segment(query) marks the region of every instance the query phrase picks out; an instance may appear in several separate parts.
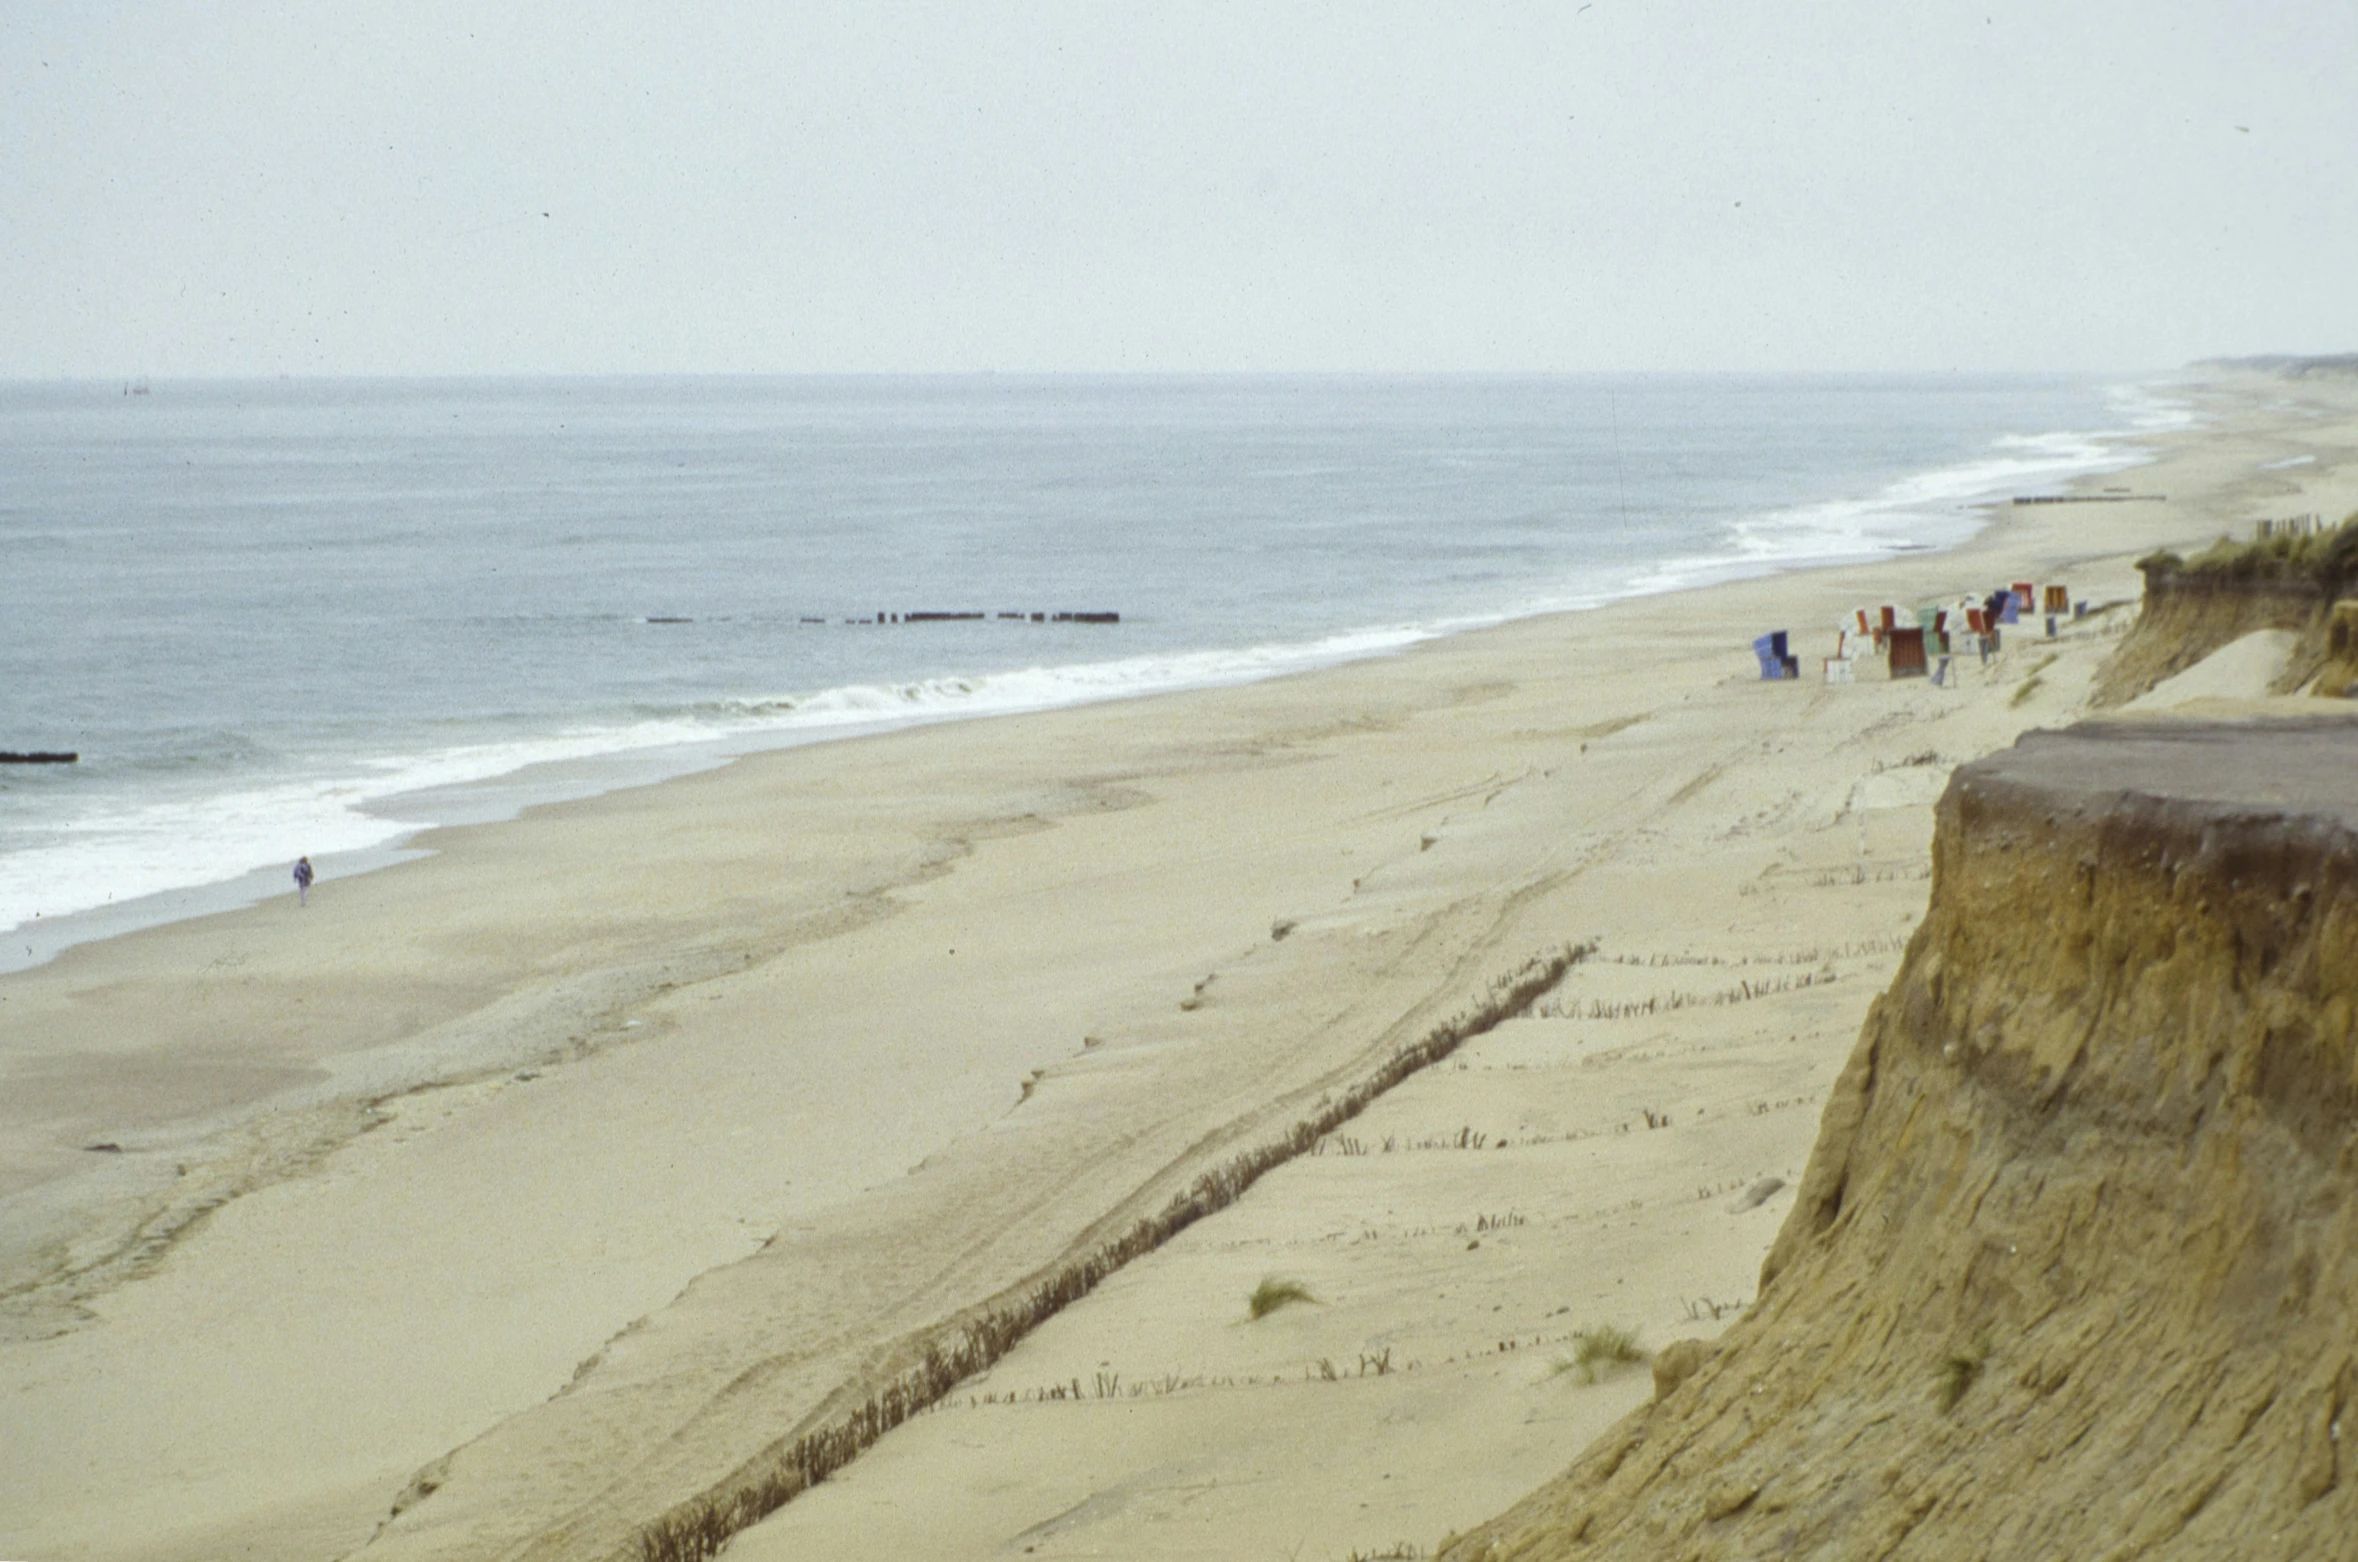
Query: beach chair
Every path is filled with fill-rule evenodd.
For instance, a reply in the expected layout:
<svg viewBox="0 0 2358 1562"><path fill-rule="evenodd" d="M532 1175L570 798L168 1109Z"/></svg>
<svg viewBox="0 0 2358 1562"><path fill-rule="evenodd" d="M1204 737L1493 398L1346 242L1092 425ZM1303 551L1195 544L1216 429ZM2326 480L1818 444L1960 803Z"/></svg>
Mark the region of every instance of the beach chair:
<svg viewBox="0 0 2358 1562"><path fill-rule="evenodd" d="M1926 676L1928 671L1923 632L1921 628L1893 628L1888 637L1888 675L1892 680Z"/></svg>
<svg viewBox="0 0 2358 1562"><path fill-rule="evenodd" d="M2036 583L2025 581L2013 582L2011 588L2020 606L2023 611L2035 611L2038 598Z"/></svg>
<svg viewBox="0 0 2358 1562"><path fill-rule="evenodd" d="M2068 614L2071 609L2070 594L2067 586L2050 584L2044 588L2042 609L2043 613L2059 615Z"/></svg>
<svg viewBox="0 0 2358 1562"><path fill-rule="evenodd" d="M2027 598L2020 593L2008 592L2006 601L2001 605L1999 623L2004 626L2018 623L2020 611L2027 603Z"/></svg>
<svg viewBox="0 0 2358 1562"><path fill-rule="evenodd" d="M1984 610L1978 606L1970 606L1963 611L1967 629L1960 643L1953 645L1953 654L1974 654L1985 665L1989 656L1988 621Z"/></svg>
<svg viewBox="0 0 2358 1562"><path fill-rule="evenodd" d="M1781 656L1776 649L1776 642L1779 637L1763 634L1751 643L1759 662L1761 679L1765 681L1781 679L1784 675Z"/></svg>

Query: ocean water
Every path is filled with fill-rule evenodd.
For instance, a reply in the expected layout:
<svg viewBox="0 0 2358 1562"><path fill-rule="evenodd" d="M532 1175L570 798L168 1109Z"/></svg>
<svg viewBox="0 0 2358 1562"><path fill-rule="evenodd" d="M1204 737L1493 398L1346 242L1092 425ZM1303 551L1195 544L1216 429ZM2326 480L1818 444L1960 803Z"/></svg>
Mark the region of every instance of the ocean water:
<svg viewBox="0 0 2358 1562"><path fill-rule="evenodd" d="M1240 681L1376 654L1479 624L1746 575L1956 543L1977 524L1974 502L2136 462L2136 436L2186 417L2159 393L2085 377L939 378L166 382L135 396L121 385L0 385L0 750L79 750L79 765L0 767L0 967L41 958L73 939L285 890L286 863L308 852L330 877L385 860L418 829L712 763L730 753L875 729ZM894 615L974 612L986 618L892 623ZM1119 613L1119 623L1055 622L1056 613Z"/></svg>

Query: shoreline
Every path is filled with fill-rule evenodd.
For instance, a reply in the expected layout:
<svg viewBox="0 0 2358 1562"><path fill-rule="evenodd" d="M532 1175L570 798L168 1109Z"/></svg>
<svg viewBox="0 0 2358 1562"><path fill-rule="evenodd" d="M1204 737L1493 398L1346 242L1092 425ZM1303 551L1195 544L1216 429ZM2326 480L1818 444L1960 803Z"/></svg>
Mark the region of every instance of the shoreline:
<svg viewBox="0 0 2358 1562"><path fill-rule="evenodd" d="M1922 704L1922 686L1755 688L1729 622L1831 623L1871 578L1896 587L1998 570L2027 552L2095 558L2126 581L2125 551L2197 533L2130 505L2086 528L2005 515L1958 551L1751 581L1480 631L1304 678L816 746L463 833L465 849L335 887L302 923L273 906L97 944L0 984L0 1039L44 1019L102 1034L103 1006L179 992L187 1049L349 1099L341 1134L257 1147L246 1181L160 1250L134 1255L87 1327L0 1347L0 1369L90 1391L75 1438L117 1436L111 1467L135 1467L144 1443L230 1411L261 1335L308 1395L376 1405L372 1439L264 1426L134 1503L87 1471L43 1500L43 1532L90 1555L172 1555L256 1525L358 1545L415 1472L464 1446L376 1543L393 1554L437 1554L438 1540L685 1478L614 1449L558 1480L526 1454L591 1406L637 1405L725 1470L744 1426L682 1408L739 1347L766 1361L827 1318L869 1318L845 1354L777 1369L781 1408L836 1390L869 1350L1037 1272L1099 1224L1428 1026L1540 949L1564 942L1595 831L1632 841L1776 725L1771 701ZM335 1362L335 1331L247 1268L272 1253L305 1255L358 1292L339 1328L404 1305L400 1275L509 1274L503 1296L566 1297L522 1322L476 1300L410 1326L473 1370L466 1397L413 1350L376 1364ZM525 1045L470 1081L369 1096L490 1034ZM337 1000L300 1047L258 1057L238 1027L326 994ZM148 1430L117 1419L100 1384L148 1366ZM195 1306L228 1336L176 1356L163 1329ZM763 1312L785 1274L836 1277L784 1319ZM2171 438L2175 458L2256 436L2225 429ZM186 1148L125 1135L121 1168ZM585 1211L621 1225L551 1234ZM524 1163L554 1155L572 1182ZM154 1109L186 1126L185 1098Z"/></svg>
<svg viewBox="0 0 2358 1562"><path fill-rule="evenodd" d="M994 719L1253 684L1401 654L1419 645L1522 622L1740 582L1956 551L1996 522L2012 489L2024 475L1996 453L2010 445L2032 450L2069 438L2082 448L2038 485L2068 484L2146 464L2140 442L2185 429L2192 419L2167 392L2187 379L2183 371L2111 383L2104 393L2117 409L2144 401L2146 425L2075 430L2004 436L1970 459L1907 474L1870 495L1805 501L1737 523L1726 551L1647 563L1598 594L1536 598L1500 612L1336 629L1311 640L1043 665L982 674L947 674L904 685L855 685L760 701L715 700L748 706L742 725L697 735L536 759L485 774L372 795L349 812L382 822L368 844L310 852L324 877L347 879L415 859L418 839L439 830L510 821L526 810L654 784L761 753L860 739L937 723ZM225 878L188 883L53 914L37 912L0 938L0 975L40 967L67 948L198 917L253 907L286 892L283 863L267 862ZM1871 513L1889 509L1914 513L1927 526L1946 508L1975 517L1955 542L1855 543L1848 554L1746 554L1771 520L1832 511ZM757 704L823 710L841 700L867 697L917 699L927 690L955 689L975 694L992 684L1042 682L1069 686L1061 696L1002 694L999 706L960 710L954 703L899 715L853 711L809 726L759 720L750 713ZM1142 662L1174 664L1140 686L1109 693L1088 686ZM562 730L515 742L564 745L603 730L609 742L628 736L631 728ZM465 755L454 749L366 763L432 768Z"/></svg>

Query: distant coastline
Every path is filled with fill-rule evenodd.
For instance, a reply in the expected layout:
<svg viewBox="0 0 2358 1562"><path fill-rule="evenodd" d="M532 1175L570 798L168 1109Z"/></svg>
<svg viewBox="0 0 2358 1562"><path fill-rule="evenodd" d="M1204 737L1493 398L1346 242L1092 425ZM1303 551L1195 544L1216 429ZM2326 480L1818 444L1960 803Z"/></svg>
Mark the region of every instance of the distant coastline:
<svg viewBox="0 0 2358 1562"><path fill-rule="evenodd" d="M2259 355L2201 360L2191 366L2198 370L2224 370L2261 372L2292 378L2325 377L2333 378L2358 377L2358 353L2317 355Z"/></svg>

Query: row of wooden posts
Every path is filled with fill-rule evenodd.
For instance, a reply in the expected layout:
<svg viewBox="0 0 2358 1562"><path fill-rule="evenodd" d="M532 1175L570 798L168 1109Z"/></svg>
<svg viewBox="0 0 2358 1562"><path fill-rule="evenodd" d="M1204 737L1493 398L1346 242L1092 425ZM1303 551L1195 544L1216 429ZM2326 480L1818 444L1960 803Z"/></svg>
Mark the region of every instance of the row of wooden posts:
<svg viewBox="0 0 2358 1562"><path fill-rule="evenodd" d="M996 620L1042 624L1119 625L1122 615L1115 611L1002 611L995 613L977 610L936 610L900 611L879 610L871 618L845 618L839 622L849 625L913 624ZM671 615L647 615L642 621L650 625L686 625L698 622L693 616ZM822 625L831 621L822 616L803 615L797 621L807 625Z"/></svg>
<svg viewBox="0 0 2358 1562"><path fill-rule="evenodd" d="M2257 520L2254 527L2254 540L2263 540L2276 536L2295 536L2312 535L2324 529L2318 515L2311 511L2287 517L2272 519L2265 518Z"/></svg>

